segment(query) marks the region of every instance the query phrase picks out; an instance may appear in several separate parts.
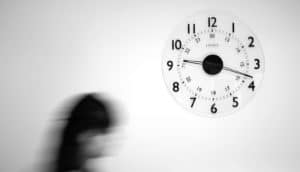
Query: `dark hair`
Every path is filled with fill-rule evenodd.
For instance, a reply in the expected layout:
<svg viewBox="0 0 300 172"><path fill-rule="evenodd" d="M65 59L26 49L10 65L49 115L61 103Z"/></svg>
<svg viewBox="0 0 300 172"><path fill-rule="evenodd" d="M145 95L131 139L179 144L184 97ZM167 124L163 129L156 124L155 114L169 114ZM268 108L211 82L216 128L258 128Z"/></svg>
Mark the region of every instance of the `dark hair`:
<svg viewBox="0 0 300 172"><path fill-rule="evenodd" d="M93 130L99 131L99 133L107 133L114 123L108 104L100 100L96 94L86 94L80 96L76 103L72 106L70 110L67 114L66 123L62 131L59 145L55 162L55 168L54 172L63 172L71 170L79 170L82 164L81 165L79 154L80 145L78 142L78 135L87 131Z"/></svg>

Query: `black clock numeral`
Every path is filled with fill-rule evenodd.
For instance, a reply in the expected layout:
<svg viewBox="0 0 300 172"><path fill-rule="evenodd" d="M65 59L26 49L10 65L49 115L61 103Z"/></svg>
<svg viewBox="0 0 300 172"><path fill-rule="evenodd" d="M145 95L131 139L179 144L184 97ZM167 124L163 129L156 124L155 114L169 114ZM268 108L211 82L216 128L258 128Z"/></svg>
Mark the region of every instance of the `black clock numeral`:
<svg viewBox="0 0 300 172"><path fill-rule="evenodd" d="M167 66L170 68L168 69L169 71L172 70L173 66L173 61L169 60L168 62L167 60Z"/></svg>
<svg viewBox="0 0 300 172"><path fill-rule="evenodd" d="M182 44L181 40L177 40L179 39L175 40L172 40L172 50L177 49L177 50L182 48Z"/></svg>
<svg viewBox="0 0 300 172"><path fill-rule="evenodd" d="M236 32L235 31L235 23L233 21L232 26L232 33Z"/></svg>
<svg viewBox="0 0 300 172"><path fill-rule="evenodd" d="M177 82L173 82L173 89L171 89L175 92L178 92L179 90L179 83Z"/></svg>
<svg viewBox="0 0 300 172"><path fill-rule="evenodd" d="M208 27L217 27L216 21L217 23L217 18L215 17L208 17Z"/></svg>
<svg viewBox="0 0 300 172"><path fill-rule="evenodd" d="M192 29L192 33L195 34L196 32L196 25L194 24L192 24L192 28L191 29L191 24L188 24L187 27L187 33L190 34Z"/></svg>
<svg viewBox="0 0 300 172"><path fill-rule="evenodd" d="M234 107L234 108L238 107L239 103L238 100L237 102L238 97L233 97L233 103L232 107Z"/></svg>
<svg viewBox="0 0 300 172"><path fill-rule="evenodd" d="M214 105L213 103L210 109L212 114L213 112L213 114L217 113L217 108L215 102Z"/></svg>
<svg viewBox="0 0 300 172"><path fill-rule="evenodd" d="M190 97L191 101L192 99L191 108L193 107L196 100L196 97Z"/></svg>
<svg viewBox="0 0 300 172"><path fill-rule="evenodd" d="M255 63L254 69L256 69L256 70L260 68L260 60L256 58L254 59Z"/></svg>
<svg viewBox="0 0 300 172"><path fill-rule="evenodd" d="M253 92L255 88L255 86L254 81L253 81L249 84L248 88L250 88Z"/></svg>
<svg viewBox="0 0 300 172"><path fill-rule="evenodd" d="M252 48L255 47L254 42L254 37L250 36L249 35L248 39L250 42L248 46L248 47Z"/></svg>

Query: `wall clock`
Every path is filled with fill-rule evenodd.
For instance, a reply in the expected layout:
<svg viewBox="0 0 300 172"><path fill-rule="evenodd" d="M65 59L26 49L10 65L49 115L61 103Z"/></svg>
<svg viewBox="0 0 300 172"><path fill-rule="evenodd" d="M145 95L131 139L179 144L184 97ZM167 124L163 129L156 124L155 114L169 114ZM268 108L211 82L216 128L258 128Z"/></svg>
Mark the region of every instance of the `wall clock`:
<svg viewBox="0 0 300 172"><path fill-rule="evenodd" d="M222 12L206 12L197 13L181 22L174 30L167 41L163 53L162 67L164 80L168 90L179 104L192 112L200 115L216 117L231 114L247 104L254 96L263 78L265 62L261 45L255 35L246 24L242 23L238 18L230 14Z"/></svg>

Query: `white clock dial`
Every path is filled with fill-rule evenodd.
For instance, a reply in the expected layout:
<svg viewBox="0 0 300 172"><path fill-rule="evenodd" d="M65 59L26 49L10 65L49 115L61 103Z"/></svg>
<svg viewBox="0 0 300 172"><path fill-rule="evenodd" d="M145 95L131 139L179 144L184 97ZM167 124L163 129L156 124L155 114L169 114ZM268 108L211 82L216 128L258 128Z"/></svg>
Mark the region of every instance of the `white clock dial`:
<svg viewBox="0 0 300 172"><path fill-rule="evenodd" d="M190 111L200 115L213 116L221 116L229 114L244 106L253 96L261 83L264 71L264 67L265 61L261 46L257 38L247 25L231 15L223 13L209 12L200 13L188 18L177 26L167 42L163 54L162 66L164 79L168 89L178 103Z"/></svg>

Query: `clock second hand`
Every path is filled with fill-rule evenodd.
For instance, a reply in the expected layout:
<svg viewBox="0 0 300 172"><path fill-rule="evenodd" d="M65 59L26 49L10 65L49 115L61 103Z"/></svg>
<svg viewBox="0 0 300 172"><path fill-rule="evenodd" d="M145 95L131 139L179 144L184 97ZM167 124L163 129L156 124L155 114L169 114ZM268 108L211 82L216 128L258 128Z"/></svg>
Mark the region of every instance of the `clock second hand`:
<svg viewBox="0 0 300 172"><path fill-rule="evenodd" d="M251 78L252 78L254 77L250 75L239 71L237 70L235 70L231 68L224 66L223 67L224 70L232 72L238 74ZM183 62L189 63L202 65L204 63L202 61L190 60L188 60L184 59Z"/></svg>

